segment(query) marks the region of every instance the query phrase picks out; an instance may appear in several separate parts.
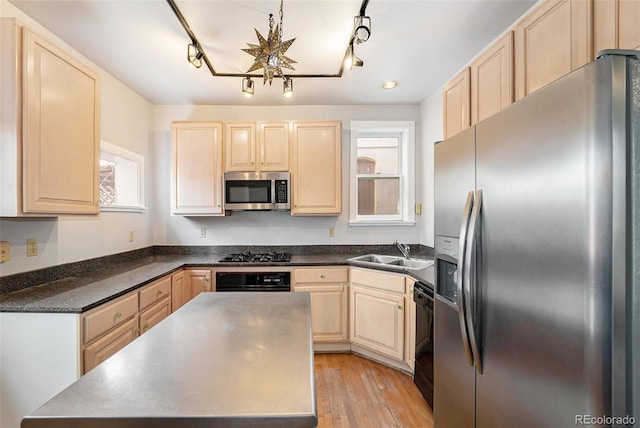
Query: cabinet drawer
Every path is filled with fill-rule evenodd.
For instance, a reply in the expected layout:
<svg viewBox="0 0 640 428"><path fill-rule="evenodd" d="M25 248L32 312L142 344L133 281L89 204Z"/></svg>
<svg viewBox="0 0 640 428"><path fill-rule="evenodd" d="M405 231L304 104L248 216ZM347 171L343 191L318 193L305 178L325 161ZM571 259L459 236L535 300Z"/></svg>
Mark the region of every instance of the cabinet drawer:
<svg viewBox="0 0 640 428"><path fill-rule="evenodd" d="M169 276L147 286L139 292L140 296L140 311L150 306L156 302L167 296L171 295L171 277Z"/></svg>
<svg viewBox="0 0 640 428"><path fill-rule="evenodd" d="M294 273L294 279L295 283L343 283L348 282L348 268L304 268L300 269L296 269Z"/></svg>
<svg viewBox="0 0 640 428"><path fill-rule="evenodd" d="M109 304L93 313L85 316L83 324L84 334L84 343L86 343L133 317L138 311L138 294L136 293L110 304Z"/></svg>
<svg viewBox="0 0 640 428"><path fill-rule="evenodd" d="M351 283L363 285L374 288L405 294L405 276L377 271L362 269L352 268L351 273Z"/></svg>
<svg viewBox="0 0 640 428"><path fill-rule="evenodd" d="M116 329L112 332L88 347L84 351L84 368L83 372L86 373L133 341L138 335L138 318L133 318Z"/></svg>
<svg viewBox="0 0 640 428"><path fill-rule="evenodd" d="M144 333L170 315L171 311L171 298L167 295L165 298L144 312L140 314L140 331L142 335Z"/></svg>

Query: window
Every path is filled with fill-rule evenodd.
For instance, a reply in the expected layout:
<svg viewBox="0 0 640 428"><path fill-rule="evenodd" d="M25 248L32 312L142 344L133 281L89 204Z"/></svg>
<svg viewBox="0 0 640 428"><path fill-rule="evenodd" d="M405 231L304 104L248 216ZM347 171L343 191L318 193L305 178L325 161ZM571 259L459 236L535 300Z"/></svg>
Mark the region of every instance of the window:
<svg viewBox="0 0 640 428"><path fill-rule="evenodd" d="M141 211L145 208L144 201L144 157L141 155L115 145L102 141L101 146L99 187L101 211Z"/></svg>
<svg viewBox="0 0 640 428"><path fill-rule="evenodd" d="M411 225L415 223L413 206L415 197L414 166L414 137L414 123L393 121L371 122L358 121L351 123L350 175L351 179L350 225Z"/></svg>

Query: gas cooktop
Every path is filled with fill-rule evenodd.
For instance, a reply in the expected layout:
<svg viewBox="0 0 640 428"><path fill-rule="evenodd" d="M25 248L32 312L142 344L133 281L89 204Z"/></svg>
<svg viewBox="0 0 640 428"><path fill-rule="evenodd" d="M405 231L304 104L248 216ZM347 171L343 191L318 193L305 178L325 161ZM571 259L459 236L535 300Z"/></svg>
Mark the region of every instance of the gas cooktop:
<svg viewBox="0 0 640 428"><path fill-rule="evenodd" d="M241 252L239 253L233 253L228 255L219 261L222 262L238 262L253 263L260 262L264 263L273 262L290 262L291 258L291 253L277 252L255 253L247 252Z"/></svg>

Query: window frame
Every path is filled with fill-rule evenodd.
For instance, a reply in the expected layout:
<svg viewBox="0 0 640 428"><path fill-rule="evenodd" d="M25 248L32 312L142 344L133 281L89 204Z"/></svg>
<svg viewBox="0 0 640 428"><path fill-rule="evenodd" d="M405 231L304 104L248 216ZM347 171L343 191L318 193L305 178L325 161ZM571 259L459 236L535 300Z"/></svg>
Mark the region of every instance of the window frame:
<svg viewBox="0 0 640 428"><path fill-rule="evenodd" d="M103 160L103 152L116 157L122 158L137 164L137 196L138 204L129 206L127 205L102 205L102 200L100 200L100 211L109 212L142 212L146 210L144 181L145 175L145 159L143 155L134 152L116 145L109 143L105 141L101 141L100 148L100 160Z"/></svg>
<svg viewBox="0 0 640 428"><path fill-rule="evenodd" d="M410 226L415 225L415 122L411 121L350 121L350 203L349 226ZM358 137L388 137L390 136L399 137L399 169L400 182L399 197L399 215L358 215L358 172L357 161ZM388 174L375 174L376 178L385 178Z"/></svg>

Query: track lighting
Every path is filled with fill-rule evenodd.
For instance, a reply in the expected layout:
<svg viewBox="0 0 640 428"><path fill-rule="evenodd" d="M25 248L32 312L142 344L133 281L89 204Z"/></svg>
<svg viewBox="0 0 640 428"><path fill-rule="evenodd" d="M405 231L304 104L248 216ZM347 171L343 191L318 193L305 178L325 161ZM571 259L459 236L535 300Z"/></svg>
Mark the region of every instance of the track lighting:
<svg viewBox="0 0 640 428"><path fill-rule="evenodd" d="M254 93L254 81L249 77L245 77L242 81L242 92L244 93L245 97L250 98Z"/></svg>
<svg viewBox="0 0 640 428"><path fill-rule="evenodd" d="M355 53L354 46L350 44L349 53L346 59L345 63L345 67L349 70L352 70L354 66L355 67L362 67L364 63L361 59L356 56Z"/></svg>
<svg viewBox="0 0 640 428"><path fill-rule="evenodd" d="M289 77L284 77L283 86L283 95L288 98L292 96L293 92L293 82L291 78Z"/></svg>
<svg viewBox="0 0 640 428"><path fill-rule="evenodd" d="M371 34L371 21L370 17L366 16L355 16L354 19L354 32L353 34L355 43L358 44L366 42L369 38Z"/></svg>
<svg viewBox="0 0 640 428"><path fill-rule="evenodd" d="M202 65L202 60L203 54L199 47L192 43L188 45L188 60L194 67L199 69Z"/></svg>

